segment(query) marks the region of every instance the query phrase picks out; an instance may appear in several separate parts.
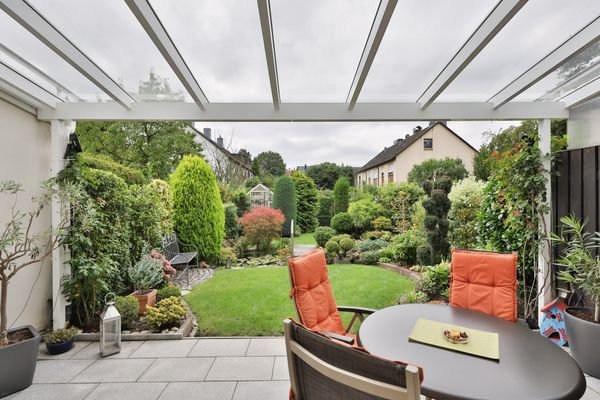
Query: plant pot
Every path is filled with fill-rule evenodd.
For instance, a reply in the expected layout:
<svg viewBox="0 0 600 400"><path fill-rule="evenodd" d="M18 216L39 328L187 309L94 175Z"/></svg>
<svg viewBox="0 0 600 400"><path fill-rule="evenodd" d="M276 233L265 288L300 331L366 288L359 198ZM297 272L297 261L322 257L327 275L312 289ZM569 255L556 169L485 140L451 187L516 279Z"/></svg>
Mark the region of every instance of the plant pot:
<svg viewBox="0 0 600 400"><path fill-rule="evenodd" d="M139 294L139 291L134 291L131 295L137 298L139 306L138 309L138 315L142 315L146 313L146 306L153 306L156 304L157 290L153 289L148 292L143 294Z"/></svg>
<svg viewBox="0 0 600 400"><path fill-rule="evenodd" d="M46 348L49 354L52 355L56 355L64 353L70 350L73 346L73 339L70 340L65 342L59 343L46 343Z"/></svg>
<svg viewBox="0 0 600 400"><path fill-rule="evenodd" d="M584 373L600 379L600 324L582 319L572 315L572 311L584 310L593 313L593 310L579 307L570 307L566 309L565 316L566 327L569 340L568 340L572 355Z"/></svg>
<svg viewBox="0 0 600 400"><path fill-rule="evenodd" d="M15 392L25 389L31 385L34 376L41 337L35 329L28 325L9 330L9 333L24 329L29 330L33 337L14 344L0 348L0 398Z"/></svg>

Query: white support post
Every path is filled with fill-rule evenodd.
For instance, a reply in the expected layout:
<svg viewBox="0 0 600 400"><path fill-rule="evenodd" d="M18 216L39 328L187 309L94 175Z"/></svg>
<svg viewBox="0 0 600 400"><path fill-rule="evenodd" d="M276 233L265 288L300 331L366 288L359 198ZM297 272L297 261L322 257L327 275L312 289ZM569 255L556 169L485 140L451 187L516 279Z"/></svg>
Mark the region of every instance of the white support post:
<svg viewBox="0 0 600 400"><path fill-rule="evenodd" d="M66 309L67 302L62 293L61 280L64 274L68 273L67 269L68 267L65 263L67 254L64 248L60 247L53 251L52 256L52 313L53 329L64 328L66 323ZM69 134L74 131L75 125L73 121L52 120L50 125L51 137L51 166L50 164L51 177L55 177L64 167L66 162L63 158L68 141ZM52 229L55 230L60 220L60 205L57 199L53 197L52 204Z"/></svg>
<svg viewBox="0 0 600 400"><path fill-rule="evenodd" d="M553 293L552 288L553 279L552 274L552 250L547 240L541 241L538 257L538 321L541 322L542 314L540 310L551 301ZM548 204L552 205L551 177L550 173L551 163L549 156L551 152L551 119L544 119L539 121L538 129L539 139L539 147L544 158L543 165L547 181L546 190L546 196ZM543 216L542 224L547 228L549 235L551 227L551 210Z"/></svg>

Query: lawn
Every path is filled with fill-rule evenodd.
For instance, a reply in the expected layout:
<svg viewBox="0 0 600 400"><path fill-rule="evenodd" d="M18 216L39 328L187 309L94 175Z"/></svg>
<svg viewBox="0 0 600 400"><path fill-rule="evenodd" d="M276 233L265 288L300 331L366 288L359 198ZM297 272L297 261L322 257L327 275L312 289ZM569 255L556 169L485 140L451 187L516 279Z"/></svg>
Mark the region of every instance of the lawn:
<svg viewBox="0 0 600 400"><path fill-rule="evenodd" d="M217 270L213 278L195 287L186 298L198 320L202 336L269 336L282 334L282 320L295 314L289 294L290 290L287 267L263 267L232 270ZM329 273L337 303L341 305L353 305L378 309L394 304L402 294L414 287L412 281L393 272L372 266L356 265L330 265ZM346 320L352 316L344 316Z"/></svg>
<svg viewBox="0 0 600 400"><path fill-rule="evenodd" d="M316 245L316 241L315 240L312 232L308 233L304 233L294 239L294 244L297 245Z"/></svg>

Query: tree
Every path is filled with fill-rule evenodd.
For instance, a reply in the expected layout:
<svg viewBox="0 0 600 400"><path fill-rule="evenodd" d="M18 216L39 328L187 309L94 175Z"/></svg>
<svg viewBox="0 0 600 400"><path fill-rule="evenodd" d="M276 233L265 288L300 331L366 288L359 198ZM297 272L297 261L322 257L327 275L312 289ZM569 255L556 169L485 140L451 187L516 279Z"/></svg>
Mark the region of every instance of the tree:
<svg viewBox="0 0 600 400"><path fill-rule="evenodd" d="M333 214L333 204L334 200L333 198L333 194L331 190L321 190L319 197L319 209L317 217L320 226L324 226L328 227L330 225Z"/></svg>
<svg viewBox="0 0 600 400"><path fill-rule="evenodd" d="M369 229L373 220L381 216L385 216L385 209L371 198L365 198L351 203L348 209L348 213L352 219L354 227L359 231L363 232Z"/></svg>
<svg viewBox="0 0 600 400"><path fill-rule="evenodd" d="M402 232L412 227L412 218L416 210L416 204L424 195L422 188L414 183L409 183L404 182L397 184L387 184L377 191L375 195L376 200L389 212L392 222L392 229L398 232Z"/></svg>
<svg viewBox="0 0 600 400"><path fill-rule="evenodd" d="M421 185L426 181L430 180L434 180L436 176L447 176L454 182L465 178L468 174L466 169L462 160L458 158L451 158L447 157L443 159L430 159L414 166L408 174L408 181Z"/></svg>
<svg viewBox="0 0 600 400"><path fill-rule="evenodd" d="M253 161L252 165L253 171L257 176L270 175L276 177L284 175L286 171L286 166L280 154L272 151L266 151L268 152L263 152L257 155Z"/></svg>
<svg viewBox="0 0 600 400"><path fill-rule="evenodd" d="M340 177L344 176L348 178L351 183L353 179L353 169L349 166L338 166L337 164L329 162L326 162L309 167L306 174L312 178L319 189L333 189L336 182Z"/></svg>
<svg viewBox="0 0 600 400"><path fill-rule="evenodd" d="M474 177L469 177L454 184L448 196L451 203L451 207L448 214L449 228L449 241L453 248L457 248L468 249L477 247L477 219L480 211L483 195L484 183L475 179Z"/></svg>
<svg viewBox="0 0 600 400"><path fill-rule="evenodd" d="M345 212L348 210L350 191L350 183L347 177L340 177L336 182L334 188L334 215L335 215L341 212Z"/></svg>
<svg viewBox="0 0 600 400"><path fill-rule="evenodd" d="M224 234L225 226L224 207L220 196L219 189L214 173L208 164L199 156L185 156L171 178L171 185L173 194L174 212L174 222L176 233L182 241L195 245L198 249L200 258L207 260L215 260L219 255Z"/></svg>
<svg viewBox="0 0 600 400"><path fill-rule="evenodd" d="M287 237L291 237L291 221L296 220L297 212L297 198L295 185L291 177L287 176L282 176L276 180L273 195L273 208L281 210L285 218L285 221L282 227L282 236Z"/></svg>
<svg viewBox="0 0 600 400"><path fill-rule="evenodd" d="M257 251L262 252L269 250L271 245L271 241L278 238L281 231L282 224L284 223L285 218L283 214L280 210L266 207L257 207L242 216L240 222L243 227L244 234L250 243L256 245Z"/></svg>
<svg viewBox="0 0 600 400"><path fill-rule="evenodd" d="M451 205L448 196L452 186L452 182L450 178L446 176L437 176L432 180L428 180L423 183L423 187L428 197L422 204L427 213L424 224L427 232L427 240L429 244L431 264L438 264L442 259L448 256L450 246L447 240L447 236L449 228L447 217Z"/></svg>
<svg viewBox="0 0 600 400"><path fill-rule="evenodd" d="M242 149L239 150L237 154L238 159L247 165L251 165L252 163L252 158L251 153L247 150L242 148Z"/></svg>
<svg viewBox="0 0 600 400"><path fill-rule="evenodd" d="M297 217L298 225L302 232L313 232L318 224L317 218L318 208L318 191L314 182L310 177L302 173L294 172L291 177L295 185L297 200Z"/></svg>

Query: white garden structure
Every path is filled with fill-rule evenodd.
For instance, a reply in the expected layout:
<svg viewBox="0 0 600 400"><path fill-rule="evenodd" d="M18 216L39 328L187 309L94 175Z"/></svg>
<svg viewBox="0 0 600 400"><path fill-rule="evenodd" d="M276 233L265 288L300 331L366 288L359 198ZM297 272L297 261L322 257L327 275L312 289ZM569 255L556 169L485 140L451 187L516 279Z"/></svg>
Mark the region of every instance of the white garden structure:
<svg viewBox="0 0 600 400"><path fill-rule="evenodd" d="M58 172L63 166L63 155L68 135L78 120L107 120L270 121L408 121L431 120L539 120L540 145L545 154L550 150L550 119L569 119L569 145L582 147L600 144L600 53L581 59L600 41L600 0L426 0L338 0L334 1L236 0L0 0L0 178L22 180L32 192L40 180ZM60 278L64 271L64 256L56 250L52 262L52 274L39 282L52 288L54 327L65 325L65 303L60 294ZM176 102L169 96L143 97L135 86L151 68L169 81L181 95ZM23 290L13 290L11 296L22 297L9 317L15 319L35 276L26 276L14 284ZM28 313L32 315L48 308L43 294L33 298ZM560 79L556 72L578 59L581 67L566 79ZM539 277L548 275L549 265L540 263ZM549 291L542 287L541 306L548 300ZM41 321L35 316L21 318L20 323Z"/></svg>

